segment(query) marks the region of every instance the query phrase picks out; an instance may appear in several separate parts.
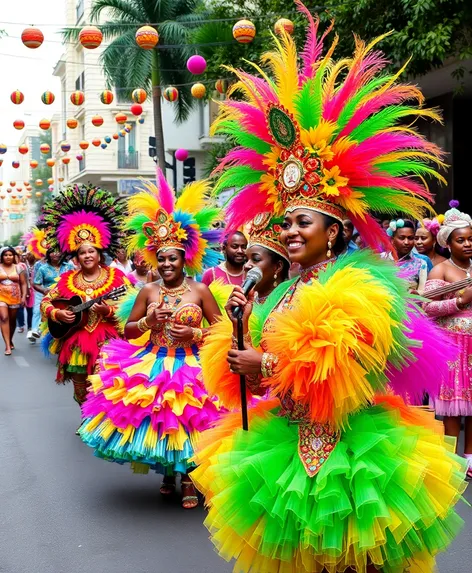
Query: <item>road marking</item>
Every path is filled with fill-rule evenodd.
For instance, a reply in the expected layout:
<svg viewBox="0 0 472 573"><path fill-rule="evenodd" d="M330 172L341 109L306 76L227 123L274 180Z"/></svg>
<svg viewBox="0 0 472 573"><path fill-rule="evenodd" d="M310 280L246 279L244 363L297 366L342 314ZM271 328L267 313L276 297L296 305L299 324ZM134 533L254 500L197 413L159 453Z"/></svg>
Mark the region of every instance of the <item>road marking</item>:
<svg viewBox="0 0 472 573"><path fill-rule="evenodd" d="M20 356L14 356L14 359L16 363L19 367L28 367L30 366L26 359L24 357Z"/></svg>

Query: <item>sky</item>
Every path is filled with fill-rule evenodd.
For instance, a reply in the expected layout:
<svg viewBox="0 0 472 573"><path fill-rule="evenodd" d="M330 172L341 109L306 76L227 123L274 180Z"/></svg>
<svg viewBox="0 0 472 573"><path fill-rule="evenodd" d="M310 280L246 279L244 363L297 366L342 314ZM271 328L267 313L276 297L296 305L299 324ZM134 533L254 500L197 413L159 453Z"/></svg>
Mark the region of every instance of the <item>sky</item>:
<svg viewBox="0 0 472 573"><path fill-rule="evenodd" d="M49 118L60 110L60 79L53 76L53 70L64 51L59 30L66 25L66 0L47 0L43 2L36 0L0 0L0 30L4 30L8 35L0 38L0 144L8 145L8 152L1 156L3 163L1 175L4 181L15 179L15 171L10 164L17 158L17 145L22 133L13 127L14 120L23 119L27 127L37 127L40 119ZM33 50L24 46L21 40L22 29L32 26L40 28L46 39L41 47ZM14 105L10 100L10 94L17 89L23 92L25 99L21 105ZM52 91L56 97L54 104L47 106L42 103L41 94L47 90Z"/></svg>

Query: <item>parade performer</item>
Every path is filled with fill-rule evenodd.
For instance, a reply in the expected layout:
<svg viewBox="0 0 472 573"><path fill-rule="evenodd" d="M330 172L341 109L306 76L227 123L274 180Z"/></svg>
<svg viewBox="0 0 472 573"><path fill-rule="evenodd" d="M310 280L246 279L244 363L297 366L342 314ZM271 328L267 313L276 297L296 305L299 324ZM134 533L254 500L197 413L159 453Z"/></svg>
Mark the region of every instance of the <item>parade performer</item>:
<svg viewBox="0 0 472 573"><path fill-rule="evenodd" d="M5 355L10 357L12 349L14 349L13 338L16 327L16 320L17 312L21 305L25 303L27 294L27 281L24 272L17 263L17 252L11 247L6 247L0 250L0 324L2 336L5 344Z"/></svg>
<svg viewBox="0 0 472 573"><path fill-rule="evenodd" d="M43 346L52 354L56 354L58 358L57 383L64 383L72 379L74 387L74 399L80 404L84 402L87 391L87 377L92 373L102 345L108 340L119 337L115 312L114 300L106 298L96 302L84 314L84 320L75 326L77 316L72 311L57 307L56 299L71 299L76 296L84 303L114 292L121 293L130 283L119 269L104 266L102 258L105 251L112 257L119 246L119 227L123 213L123 204L107 191L96 187L72 186L63 191L44 206L44 219L48 229L47 240L51 252L60 252L77 259L79 269L67 271L61 275L56 285L46 292L41 304L43 320L62 325L64 331L74 322L74 327L61 337L52 339L50 335L45 337Z"/></svg>
<svg viewBox="0 0 472 573"><path fill-rule="evenodd" d="M220 424L205 433L197 448L192 479L205 495L209 511L206 524L221 556L236 560L234 571L257 573L309 573L382 570L388 573L434 570L434 554L446 548L462 523L452 508L465 488L465 464L430 413L406 406L400 397L380 393L390 381L391 364L402 370L405 385L411 367L427 368L430 377L441 364L446 345L431 348L420 329L425 322L394 265L366 250L335 258L344 248L342 221L348 217L372 247L389 241L367 210L391 211L392 207L413 216L427 206L425 184L411 175L435 170L427 162L439 160L440 150L397 121L408 114L434 116L434 112L399 103L421 97L416 87L395 84L396 76L378 74L385 64L383 56L357 38L354 58L332 62L333 46L323 58L316 23L301 3L297 3L309 20L308 38L299 71L293 38L282 32L276 49L262 58L272 69L273 81L257 66L257 77L236 70L239 81L233 88L246 99L224 101L215 132L230 133L240 145L228 153L217 189L236 186L237 194L229 206L230 228L243 224L270 207L276 215L284 215L281 237L292 261L301 264L302 275L277 287L264 304L254 306L236 286L226 309L230 318L234 307L242 305L246 350L233 348L234 327L229 318L213 325L201 352L203 376L209 391L217 388L222 404L237 407L240 375L246 375L251 391L267 391L280 398L280 408L270 411L263 400L249 417L249 432L238 427L226 436Z"/></svg>
<svg viewBox="0 0 472 573"><path fill-rule="evenodd" d="M443 416L445 434L458 438L461 430L462 417L465 416L465 443L464 452L469 464L468 475L472 478L472 376L471 372L472 348L472 286L461 287L456 289L435 297L433 301L424 305L424 309L459 347L459 355L457 359L448 363L449 371L443 380L437 378L438 384L437 390L430 397L432 406L437 414ZM451 258L437 265L430 274L425 289L425 297L438 289L447 288L450 284L472 277L472 218L454 207L445 213L445 219L437 235L440 246L450 250Z"/></svg>
<svg viewBox="0 0 472 573"><path fill-rule="evenodd" d="M430 219L428 218L423 220L417 228L415 234L415 239L414 239L416 251L422 256L426 256L430 259L432 266L428 272L434 267L446 260L446 258L439 253L437 249L437 235L440 228L440 223L437 217Z"/></svg>
<svg viewBox="0 0 472 573"><path fill-rule="evenodd" d="M129 214L125 222L125 229L132 232L129 247L130 253L139 250L147 262L158 270L161 280L147 284L139 292L125 327L125 337L132 340L150 331L150 340L138 348L132 342L114 341L104 347L98 372L90 378L92 389L82 409L84 420L80 433L82 440L94 449L97 456L120 463L131 462L134 471L144 473L151 468L165 475L160 491L162 495L174 494L176 472L181 474L182 506L187 510L198 505L195 489L187 474L194 465L189 461L193 454L193 444L199 433L208 428L218 418L219 406L217 399L208 394L200 378L199 347L206 332L200 327L203 317L211 324L220 313L208 287L185 276L201 273L202 269L218 262L218 254L214 249L218 244L220 233L212 227L220 217L220 210L209 203L207 196L209 189L207 182L198 182L188 185L177 200L160 170L157 176L157 186L147 182L144 190L128 199Z"/></svg>

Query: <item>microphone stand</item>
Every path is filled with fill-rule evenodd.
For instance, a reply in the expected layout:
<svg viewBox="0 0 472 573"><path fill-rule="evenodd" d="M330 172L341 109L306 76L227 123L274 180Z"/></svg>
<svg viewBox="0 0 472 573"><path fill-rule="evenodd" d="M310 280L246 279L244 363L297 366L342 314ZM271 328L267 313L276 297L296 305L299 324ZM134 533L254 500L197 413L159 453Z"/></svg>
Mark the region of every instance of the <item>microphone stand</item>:
<svg viewBox="0 0 472 573"><path fill-rule="evenodd" d="M248 414L247 405L246 382L246 376L241 374L240 377L241 410L242 418L242 426L244 431L248 431ZM239 313L237 320L237 332L238 350L245 350L243 328L242 313Z"/></svg>

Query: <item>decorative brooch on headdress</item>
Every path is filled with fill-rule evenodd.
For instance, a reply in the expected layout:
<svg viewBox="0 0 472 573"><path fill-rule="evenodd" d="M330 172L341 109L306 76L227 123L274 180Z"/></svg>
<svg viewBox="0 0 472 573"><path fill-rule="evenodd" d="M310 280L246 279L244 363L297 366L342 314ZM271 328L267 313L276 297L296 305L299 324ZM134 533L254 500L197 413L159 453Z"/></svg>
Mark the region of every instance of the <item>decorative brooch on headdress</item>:
<svg viewBox="0 0 472 573"><path fill-rule="evenodd" d="M271 218L271 213L261 213L254 218L252 222L248 226L248 233L249 235L248 248L258 245L270 250L274 252L289 261L288 252L280 240L281 225L282 221L281 219Z"/></svg>
<svg viewBox="0 0 472 573"><path fill-rule="evenodd" d="M36 259L41 259L45 257L48 249L48 245L45 231L37 227L33 227L31 230L22 237L22 242L25 244L27 251L32 252Z"/></svg>
<svg viewBox="0 0 472 573"><path fill-rule="evenodd" d="M270 69L271 75L254 63L256 75L230 68L239 79L228 92L229 96L236 92L239 97L221 102L219 116L213 124L212 133L230 136L236 145L222 160L214 174L220 174L214 193L231 188L237 189L226 210L231 227L238 228L252 220L257 214L269 211L276 216L301 207L324 213L340 221L349 218L368 244L373 247L391 248L384 231L368 212L374 211L393 214L401 212L413 219L422 219L430 209L428 203L432 199L425 182L425 175L445 181L434 167L443 167L442 152L405 122L406 117L427 117L439 120L438 114L421 106L424 99L418 87L396 83L404 68L393 74L379 73L388 64L383 55L374 49L383 36L367 44L357 38L353 57L335 62L332 58L338 40L337 36L324 55L323 42L333 25L320 37L318 33L318 24L303 4L297 0L298 8L308 19L307 41L299 59L294 41L283 29L279 38L274 36L275 50L262 55L262 64Z"/></svg>
<svg viewBox="0 0 472 573"><path fill-rule="evenodd" d="M174 248L184 252L187 272L194 274L201 273L205 268L217 265L221 257L216 250L222 232L213 226L222 218L221 209L215 206L209 199L209 182L199 181L187 185L177 199L161 170L157 170L157 185L143 181L143 190L128 199L128 213L124 223L124 229L129 233L128 248L130 254L137 250L141 251L146 261L154 267L157 267L157 255L160 251Z"/></svg>
<svg viewBox="0 0 472 573"><path fill-rule="evenodd" d="M67 188L52 200L47 202L43 208L44 221L47 226L47 239L51 248L69 254L75 253L82 245L89 244L97 249L106 251L113 257L120 246L121 233L120 226L124 212L124 203L105 190L91 186L74 186Z"/></svg>

